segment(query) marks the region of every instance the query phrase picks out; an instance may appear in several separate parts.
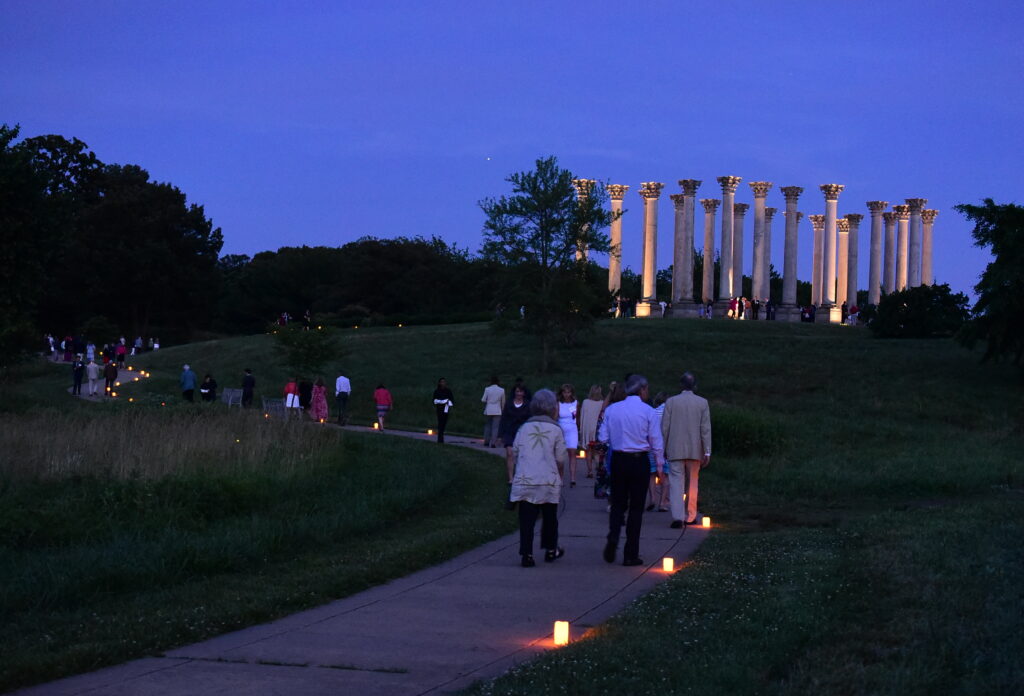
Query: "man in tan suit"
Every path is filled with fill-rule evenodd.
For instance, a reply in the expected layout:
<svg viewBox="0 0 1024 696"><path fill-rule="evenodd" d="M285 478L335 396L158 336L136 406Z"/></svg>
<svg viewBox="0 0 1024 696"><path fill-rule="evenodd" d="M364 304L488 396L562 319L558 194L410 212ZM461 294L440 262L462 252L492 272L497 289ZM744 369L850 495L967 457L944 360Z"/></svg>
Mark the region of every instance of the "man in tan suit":
<svg viewBox="0 0 1024 696"><path fill-rule="evenodd" d="M700 470L708 465L711 453L711 428L708 401L694 394L696 379L692 373L686 371L680 380L682 391L666 401L661 426L664 442L665 459L669 462L670 507L673 519L671 528L681 528L683 523L692 524L697 522L698 479ZM686 508L684 517L683 496L686 492Z"/></svg>

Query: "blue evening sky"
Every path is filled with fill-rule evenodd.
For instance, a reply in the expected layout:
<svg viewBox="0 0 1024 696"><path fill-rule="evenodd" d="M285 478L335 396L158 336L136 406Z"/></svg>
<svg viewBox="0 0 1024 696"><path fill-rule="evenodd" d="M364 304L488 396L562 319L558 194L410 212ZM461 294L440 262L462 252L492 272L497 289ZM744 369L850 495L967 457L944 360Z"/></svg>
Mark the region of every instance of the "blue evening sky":
<svg viewBox="0 0 1024 696"><path fill-rule="evenodd" d="M860 286L867 286L868 200L925 197L940 212L935 225L936 280L968 292L989 257L970 243L970 226L951 206L992 196L999 203L1019 201L1024 95L1024 2L684 2L489 2L97 2L0 0L0 122L21 123L23 136L55 133L84 140L104 162L140 164L157 180L173 182L223 228L226 253L251 253L287 245L339 245L362 236L437 235L475 251L480 243L482 216L476 201L508 191L504 177L551 153L578 175L628 185L623 263L639 271L642 204L637 191L641 180L667 183L660 203L658 267L671 264L672 207L668 197L681 177L703 179L699 197L719 197L715 176L743 176L738 202L753 202L747 181L774 181L768 204L783 209L782 185L805 186L800 208L806 215L825 211L818 184L843 183L839 213L862 212ZM811 227L805 219L801 226L800 277L809 277ZM782 215L774 224L772 262L782 268ZM745 258L749 273L753 216L748 214Z"/></svg>

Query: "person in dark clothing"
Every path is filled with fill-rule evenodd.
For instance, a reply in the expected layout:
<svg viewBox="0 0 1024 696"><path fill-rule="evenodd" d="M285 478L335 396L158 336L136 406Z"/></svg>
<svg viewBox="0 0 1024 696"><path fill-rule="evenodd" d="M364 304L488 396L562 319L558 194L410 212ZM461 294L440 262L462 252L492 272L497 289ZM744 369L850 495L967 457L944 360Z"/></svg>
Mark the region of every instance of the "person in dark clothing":
<svg viewBox="0 0 1024 696"><path fill-rule="evenodd" d="M72 393L74 395L80 395L81 391L82 383L85 371L85 365L80 355L77 355L72 363L73 388Z"/></svg>
<svg viewBox="0 0 1024 696"><path fill-rule="evenodd" d="M530 399L524 386L520 384L512 389L513 398L507 402L501 416L499 435L505 446L509 484L511 484L514 473L514 460L512 446L519 428L531 416L529 405Z"/></svg>
<svg viewBox="0 0 1024 696"><path fill-rule="evenodd" d="M118 370L115 363L112 361L106 364L103 371L105 382L104 396L111 396L118 374Z"/></svg>
<svg viewBox="0 0 1024 696"><path fill-rule="evenodd" d="M444 435L450 409L453 405L453 394L447 384L446 379L442 378L438 380L437 387L434 392L433 397L437 419L437 443L444 443Z"/></svg>
<svg viewBox="0 0 1024 696"><path fill-rule="evenodd" d="M206 402L212 402L216 400L217 383L214 379L211 374L206 374L203 381L200 385L199 389L202 400Z"/></svg>
<svg viewBox="0 0 1024 696"><path fill-rule="evenodd" d="M312 401L313 383L306 379L301 379L298 384L299 404L303 411L308 411L311 405Z"/></svg>
<svg viewBox="0 0 1024 696"><path fill-rule="evenodd" d="M242 406L247 409L251 406L253 399L255 384L255 380L249 367L244 370L244 376L242 382Z"/></svg>

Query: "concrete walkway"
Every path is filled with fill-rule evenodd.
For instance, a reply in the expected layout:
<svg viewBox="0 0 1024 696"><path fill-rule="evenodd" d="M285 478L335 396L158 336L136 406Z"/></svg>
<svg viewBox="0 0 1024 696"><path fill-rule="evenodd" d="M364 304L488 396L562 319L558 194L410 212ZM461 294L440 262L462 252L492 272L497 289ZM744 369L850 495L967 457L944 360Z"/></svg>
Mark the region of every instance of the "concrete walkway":
<svg viewBox="0 0 1024 696"><path fill-rule="evenodd" d="M296 695L378 694L396 696L444 693L464 688L478 680L495 676L551 648L553 621L569 620L574 641L665 579L660 559L671 555L678 565L693 553L709 532L700 528L670 529L670 513L645 513L641 552L649 566L622 567L621 550L614 566L601 559L608 519L606 501L593 498L592 480L580 477L578 488L565 488L565 502L560 521L560 542L567 554L555 563L544 563L542 550L536 548L537 568L519 567L518 533L500 538L442 564L327 605L148 658L20 691L26 696L207 694ZM450 442L498 454L504 451L480 448L479 440L451 437Z"/></svg>

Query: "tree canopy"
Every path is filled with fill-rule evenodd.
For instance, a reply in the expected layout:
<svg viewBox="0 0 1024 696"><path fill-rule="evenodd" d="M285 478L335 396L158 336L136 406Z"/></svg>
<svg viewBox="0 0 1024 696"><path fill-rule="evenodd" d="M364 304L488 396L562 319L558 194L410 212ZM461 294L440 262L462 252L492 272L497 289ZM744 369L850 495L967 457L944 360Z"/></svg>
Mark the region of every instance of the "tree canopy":
<svg viewBox="0 0 1024 696"><path fill-rule="evenodd" d="M968 318L968 297L961 293L953 293L947 284L918 286L887 294L882 297L869 327L876 336L886 338L928 338L953 336Z"/></svg>

